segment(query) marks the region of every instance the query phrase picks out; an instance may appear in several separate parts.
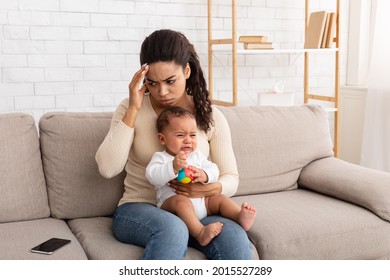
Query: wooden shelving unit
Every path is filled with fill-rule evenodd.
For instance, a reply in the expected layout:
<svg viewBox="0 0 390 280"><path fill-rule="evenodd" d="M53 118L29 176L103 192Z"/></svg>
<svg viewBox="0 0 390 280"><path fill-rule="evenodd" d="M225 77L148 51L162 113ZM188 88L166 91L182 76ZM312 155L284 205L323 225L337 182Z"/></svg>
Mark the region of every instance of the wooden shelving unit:
<svg viewBox="0 0 390 280"><path fill-rule="evenodd" d="M339 50L340 26L340 0L336 0L336 11L337 15L336 24L336 35L333 41L336 46L332 48L312 49L284 49L262 50L237 50L237 0L232 0L231 9L231 13L232 17L231 38L217 39L213 38L213 30L212 23L213 15L212 11L213 5L212 0L208 0L208 65L209 89L212 101L214 104L226 106L235 106L238 104L237 89L237 55L246 54L250 54L254 55L259 54L297 53L304 53L304 82L303 86L304 94L304 103L308 103L312 100L316 100L324 102L329 102L334 103L333 110L327 110L334 112L334 152L336 157L338 156L339 142L339 126L340 128L339 113L340 69L340 54ZM331 52L335 54L335 65L334 74L335 79L334 96L323 96L309 91L309 61L311 53L323 53L325 52ZM215 99L213 95L213 51L213 45L230 45L232 58L232 99L228 102ZM306 33L310 12L310 0L305 0L305 31Z"/></svg>

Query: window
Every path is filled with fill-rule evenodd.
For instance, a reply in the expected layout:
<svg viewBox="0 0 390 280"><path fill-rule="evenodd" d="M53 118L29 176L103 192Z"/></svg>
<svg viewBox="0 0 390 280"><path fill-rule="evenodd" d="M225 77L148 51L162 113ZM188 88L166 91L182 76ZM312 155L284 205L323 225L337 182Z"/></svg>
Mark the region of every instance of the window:
<svg viewBox="0 0 390 280"><path fill-rule="evenodd" d="M371 26L372 28L371 20L372 4L373 0L354 0L350 1L349 14L349 28L347 68L347 79L346 84L349 86L367 86L367 76L369 65L369 54L371 39L370 40Z"/></svg>

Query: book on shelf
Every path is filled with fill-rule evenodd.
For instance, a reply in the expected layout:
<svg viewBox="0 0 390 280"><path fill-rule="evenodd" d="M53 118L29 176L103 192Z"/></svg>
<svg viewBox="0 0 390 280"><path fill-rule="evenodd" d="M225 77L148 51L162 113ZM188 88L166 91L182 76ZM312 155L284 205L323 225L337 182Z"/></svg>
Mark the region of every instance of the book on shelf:
<svg viewBox="0 0 390 280"><path fill-rule="evenodd" d="M268 41L268 37L263 35L241 35L243 36L239 36L239 42L242 43L263 43Z"/></svg>
<svg viewBox="0 0 390 280"><path fill-rule="evenodd" d="M336 27L337 12L330 12L329 15L328 27L327 29L326 38L324 46L326 48L331 48L333 43L334 35Z"/></svg>
<svg viewBox="0 0 390 280"><path fill-rule="evenodd" d="M327 35L329 26L330 14L331 13L326 13L326 17L324 30L322 35L321 46L319 47L324 48L326 47Z"/></svg>
<svg viewBox="0 0 390 280"><path fill-rule="evenodd" d="M325 11L317 11L310 14L308 23L305 34L305 38L304 47L305 49L320 48L321 46L323 36L326 23L327 12Z"/></svg>
<svg viewBox="0 0 390 280"><path fill-rule="evenodd" d="M244 43L244 48L245 50L249 50L266 49L273 49L272 42L265 42L261 43Z"/></svg>

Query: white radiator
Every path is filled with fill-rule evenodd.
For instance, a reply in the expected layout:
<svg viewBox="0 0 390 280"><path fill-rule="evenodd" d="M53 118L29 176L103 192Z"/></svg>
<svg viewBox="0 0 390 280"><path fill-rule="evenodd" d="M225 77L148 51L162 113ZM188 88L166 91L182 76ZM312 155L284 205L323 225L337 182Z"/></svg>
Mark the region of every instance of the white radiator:
<svg viewBox="0 0 390 280"><path fill-rule="evenodd" d="M367 88L363 87L355 87L343 86L340 91L340 143L339 158L355 164L360 164L360 158L362 138L363 126L364 121L365 101L367 92Z"/></svg>

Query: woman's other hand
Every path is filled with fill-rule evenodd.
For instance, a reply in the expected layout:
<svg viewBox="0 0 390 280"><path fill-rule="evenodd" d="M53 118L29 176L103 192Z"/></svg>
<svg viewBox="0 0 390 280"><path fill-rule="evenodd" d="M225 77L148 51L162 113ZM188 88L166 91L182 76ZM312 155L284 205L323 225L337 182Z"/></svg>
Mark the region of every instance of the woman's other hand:
<svg viewBox="0 0 390 280"><path fill-rule="evenodd" d="M176 180L171 180L169 183L170 187L174 189L177 194L179 194L187 196L193 198L197 198L214 195L216 194L220 194L222 190L221 184L218 182L206 184L198 183L194 183L184 184L179 182L175 179Z"/></svg>

